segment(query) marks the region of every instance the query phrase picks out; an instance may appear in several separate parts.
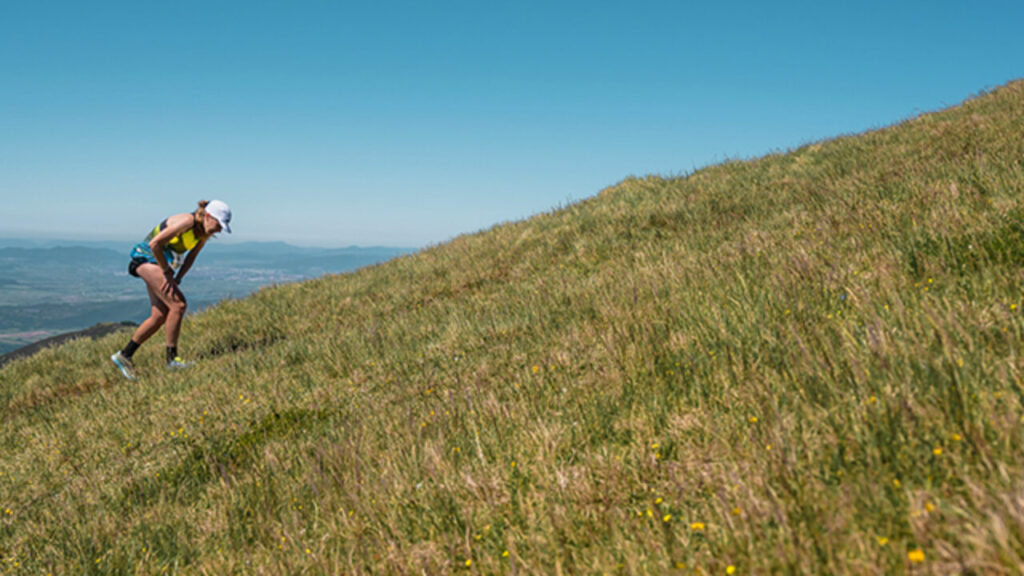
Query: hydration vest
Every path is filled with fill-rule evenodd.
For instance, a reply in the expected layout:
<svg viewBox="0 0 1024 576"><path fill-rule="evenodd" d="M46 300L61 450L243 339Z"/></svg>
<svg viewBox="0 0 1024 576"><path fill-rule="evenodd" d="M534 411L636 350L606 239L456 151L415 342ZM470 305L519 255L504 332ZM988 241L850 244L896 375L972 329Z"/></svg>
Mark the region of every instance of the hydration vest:
<svg viewBox="0 0 1024 576"><path fill-rule="evenodd" d="M167 263L172 269L177 269L183 261L186 253L196 247L200 242L195 233L194 228L189 228L171 239L164 245L163 253ZM134 247L132 253L132 258L138 258L155 263L156 261L149 246L149 242L168 226L165 219L149 233L145 239Z"/></svg>
<svg viewBox="0 0 1024 576"><path fill-rule="evenodd" d="M167 242L166 247L178 254L184 254L198 245L199 241L196 237L194 228L190 228L172 238ZM167 227L167 220L164 220L148 234L145 240L148 243Z"/></svg>

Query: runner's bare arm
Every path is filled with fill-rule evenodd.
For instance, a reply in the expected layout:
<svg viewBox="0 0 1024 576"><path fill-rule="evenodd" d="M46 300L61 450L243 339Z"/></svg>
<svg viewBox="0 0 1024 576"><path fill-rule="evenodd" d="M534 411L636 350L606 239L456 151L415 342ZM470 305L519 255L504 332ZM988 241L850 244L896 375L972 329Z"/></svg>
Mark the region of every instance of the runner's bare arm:
<svg viewBox="0 0 1024 576"><path fill-rule="evenodd" d="M187 253L186 257L179 270L176 277L175 282L180 284L182 280L193 264L196 258L204 246L205 246L206 240L201 240L194 248Z"/></svg>
<svg viewBox="0 0 1024 576"><path fill-rule="evenodd" d="M150 241L149 245L154 257L165 274L171 274L172 271L163 254L163 248L171 239L192 227L194 222L194 217L190 214L186 213L173 216L168 218L166 228L159 233Z"/></svg>

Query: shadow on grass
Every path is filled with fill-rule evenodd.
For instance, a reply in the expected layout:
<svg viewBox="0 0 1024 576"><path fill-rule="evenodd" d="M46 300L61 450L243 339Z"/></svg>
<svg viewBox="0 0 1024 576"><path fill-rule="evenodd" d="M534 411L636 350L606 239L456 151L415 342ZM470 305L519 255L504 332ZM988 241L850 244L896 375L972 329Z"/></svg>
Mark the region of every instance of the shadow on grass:
<svg viewBox="0 0 1024 576"><path fill-rule="evenodd" d="M295 436L307 437L319 425L337 417L336 413L323 410L295 409L272 413L250 423L247 430L237 435L225 434L195 438L187 441L188 452L180 461L141 478L133 478L123 491L119 508L128 511L140 505L147 505L170 498L183 505L190 505L198 499L205 486L217 481L230 485L234 476L253 465L262 455L262 448L272 441Z"/></svg>

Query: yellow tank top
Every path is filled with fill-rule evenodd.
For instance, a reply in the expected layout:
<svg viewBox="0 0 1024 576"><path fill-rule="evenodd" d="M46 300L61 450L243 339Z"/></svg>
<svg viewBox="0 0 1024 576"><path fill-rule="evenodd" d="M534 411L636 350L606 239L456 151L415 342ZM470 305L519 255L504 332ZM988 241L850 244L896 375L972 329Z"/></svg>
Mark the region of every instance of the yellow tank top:
<svg viewBox="0 0 1024 576"><path fill-rule="evenodd" d="M183 254L194 248L199 244L199 240L195 235L194 228L190 228L169 240L166 246L178 254ZM166 228L167 224L166 219L147 236L147 241L150 240Z"/></svg>
<svg viewBox="0 0 1024 576"><path fill-rule="evenodd" d="M196 247L199 243L199 239L196 236L194 228L190 228L169 240L164 248L165 261L173 268L178 268L183 260L184 254ZM152 239L165 229L168 221L164 220L149 233L145 239L144 244L148 244Z"/></svg>

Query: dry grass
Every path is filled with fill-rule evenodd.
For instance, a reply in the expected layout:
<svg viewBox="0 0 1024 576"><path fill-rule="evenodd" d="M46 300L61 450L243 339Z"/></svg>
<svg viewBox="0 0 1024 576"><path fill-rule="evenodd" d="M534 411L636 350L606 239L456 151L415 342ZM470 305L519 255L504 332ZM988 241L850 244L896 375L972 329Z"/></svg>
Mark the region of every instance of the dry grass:
<svg viewBox="0 0 1024 576"><path fill-rule="evenodd" d="M467 573L967 573L1012 574L1024 571L1024 429L1021 291L1024 250L1024 84L1018 82L950 109L875 132L809 145L791 152L706 168L684 178L632 178L564 209L469 236L361 272L269 289L193 317L185 325L183 348L202 361L184 374L160 371L160 346L146 346L138 356L143 378L127 385L105 360L124 337L74 343L0 370L3 426L0 430L0 574Z"/></svg>

